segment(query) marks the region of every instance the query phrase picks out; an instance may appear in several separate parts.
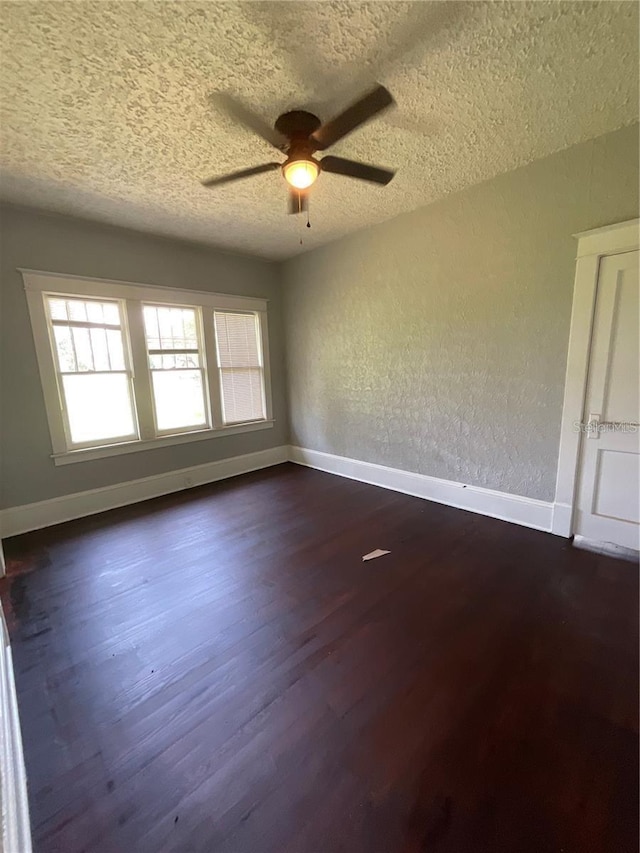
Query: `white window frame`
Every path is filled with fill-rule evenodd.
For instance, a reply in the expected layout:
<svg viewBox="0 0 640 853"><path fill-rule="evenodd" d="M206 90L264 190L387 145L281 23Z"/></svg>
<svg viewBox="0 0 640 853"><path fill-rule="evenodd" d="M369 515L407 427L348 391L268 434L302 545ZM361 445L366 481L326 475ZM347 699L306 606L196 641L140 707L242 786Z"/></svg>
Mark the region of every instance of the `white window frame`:
<svg viewBox="0 0 640 853"><path fill-rule="evenodd" d="M210 429L214 426L211 409L211 401L212 389L208 380L209 366L207 360L207 353L204 346L204 328L205 322L201 305L176 304L158 301L146 301L142 303L142 308L149 307L170 307L195 309L196 315L196 330L198 349L202 362L200 369L202 378L206 426L190 426L171 429L160 429L157 425L157 415L155 397L153 390L152 368L148 365L150 376L155 433L158 438L183 433L190 433L204 429ZM150 354L148 349L145 333L145 344L148 359ZM171 351L164 353L170 355Z"/></svg>
<svg viewBox="0 0 640 853"><path fill-rule="evenodd" d="M66 447L73 445L75 451L104 446L104 440L90 440L82 442L73 442L71 435L71 428L67 408L63 404L65 397L63 378L65 373L60 366L54 334L54 329L58 322L52 319L44 297L55 294L43 294L43 308L52 356L56 386L59 397L59 407L62 421ZM124 370L118 372L126 374L127 378L128 393L131 409L134 432L130 435L117 437L111 441L115 444L139 440L139 426L136 411L133 381L133 372L130 349L128 344L129 336L127 320L126 303L120 299L110 299L118 305L124 362ZM91 375L94 371L79 371L78 375ZM87 322L81 324L90 329L93 324ZM74 295L68 294L70 299L79 298ZM77 325L79 321L72 321Z"/></svg>
<svg viewBox="0 0 640 853"><path fill-rule="evenodd" d="M274 424L272 402L266 299L70 275L18 268L22 275L27 299L53 451L51 455L56 466L217 437L272 428ZM54 352L44 298L50 295L117 300L123 304L123 336L134 385L134 413L139 429L139 438L87 447L70 447L63 416ZM143 316L143 304L199 308L204 361L205 389L208 395L210 426L193 430L168 433L156 431L152 388ZM265 406L265 419L227 426L223 424L221 394L213 316L215 310L256 313L263 359Z"/></svg>

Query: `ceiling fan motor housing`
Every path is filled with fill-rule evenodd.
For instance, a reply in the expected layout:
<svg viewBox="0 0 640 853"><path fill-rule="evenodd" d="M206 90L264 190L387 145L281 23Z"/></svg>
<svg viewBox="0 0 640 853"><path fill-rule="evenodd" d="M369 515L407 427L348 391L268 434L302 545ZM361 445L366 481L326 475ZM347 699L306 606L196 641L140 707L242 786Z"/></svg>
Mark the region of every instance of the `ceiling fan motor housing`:
<svg viewBox="0 0 640 853"><path fill-rule="evenodd" d="M308 141L311 134L320 128L321 122L317 116L305 111L296 110L284 114L278 117L275 123L275 129L292 142L297 141Z"/></svg>
<svg viewBox="0 0 640 853"><path fill-rule="evenodd" d="M320 171L320 163L312 157L317 149L310 135L322 125L318 117L306 111L296 110L283 114L275 121L275 129L289 140L289 144L286 148L287 159L282 168L283 175L299 192L303 189L302 184L296 188L296 184L287 178L287 172L290 166L301 161L315 168L315 174L307 186L312 182Z"/></svg>

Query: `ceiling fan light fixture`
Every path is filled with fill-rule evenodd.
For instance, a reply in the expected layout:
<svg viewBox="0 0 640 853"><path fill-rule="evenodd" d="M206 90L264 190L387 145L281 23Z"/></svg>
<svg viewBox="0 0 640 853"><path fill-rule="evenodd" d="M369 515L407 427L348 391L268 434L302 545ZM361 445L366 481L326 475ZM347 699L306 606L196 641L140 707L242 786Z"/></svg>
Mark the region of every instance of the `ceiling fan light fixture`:
<svg viewBox="0 0 640 853"><path fill-rule="evenodd" d="M320 170L319 164L312 157L307 158L300 158L292 160L288 160L283 166L283 174L287 182L295 189L300 190L304 190L311 186L317 178Z"/></svg>
<svg viewBox="0 0 640 853"><path fill-rule="evenodd" d="M396 174L390 170L329 155L318 160L313 157L314 152L326 150L394 104L393 97L384 86L377 84L374 88L324 124L318 117L304 110L291 110L277 117L273 131L262 119L229 96L220 96L219 102L229 115L286 155L287 161L266 163L203 180L202 185L212 188L279 169L289 186L289 213L295 214L307 209L309 188L315 183L321 171L382 185L388 184Z"/></svg>

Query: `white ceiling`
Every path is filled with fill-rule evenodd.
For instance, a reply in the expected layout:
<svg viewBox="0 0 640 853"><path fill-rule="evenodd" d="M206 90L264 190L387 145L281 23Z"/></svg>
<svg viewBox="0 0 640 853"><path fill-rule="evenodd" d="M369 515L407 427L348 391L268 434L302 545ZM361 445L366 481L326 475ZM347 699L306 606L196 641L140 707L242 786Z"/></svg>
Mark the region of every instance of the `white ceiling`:
<svg viewBox="0 0 640 853"><path fill-rule="evenodd" d="M8 200L273 258L286 257L408 210L561 149L638 120L638 4L634 2L367 2L105 2L3 2L1 14L1 121L0 194ZM312 229L302 228L305 244L299 247L300 218L286 215L286 186L278 171L214 190L201 187L199 179L279 158L275 150L216 110L209 97L213 91L231 92L272 124L280 112L303 107L328 118L376 81L386 84L399 106L337 144L330 153L399 169L395 180L385 188L326 174L319 177L311 201Z"/></svg>

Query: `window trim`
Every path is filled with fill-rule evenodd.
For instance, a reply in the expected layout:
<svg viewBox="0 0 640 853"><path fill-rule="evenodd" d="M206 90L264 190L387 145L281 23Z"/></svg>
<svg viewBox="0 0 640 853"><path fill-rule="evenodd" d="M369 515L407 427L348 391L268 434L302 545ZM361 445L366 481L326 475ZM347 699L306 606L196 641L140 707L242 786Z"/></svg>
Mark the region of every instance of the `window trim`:
<svg viewBox="0 0 640 853"><path fill-rule="evenodd" d="M18 268L23 278L52 445L52 458L56 466L241 433L271 428L274 423L272 403L267 313L268 299L160 286ZM123 330L135 384L134 413L139 429L139 437L106 444L70 448L67 442L51 334L45 306L45 296L51 294L122 301ZM211 425L207 427L157 434L155 428L150 370L148 364L142 309L144 303L197 307L202 317L202 344L205 360L205 388L209 397ZM264 367L265 420L229 425L223 425L213 317L214 310L225 311L253 312L258 316ZM201 309L210 309L212 322L208 324Z"/></svg>

